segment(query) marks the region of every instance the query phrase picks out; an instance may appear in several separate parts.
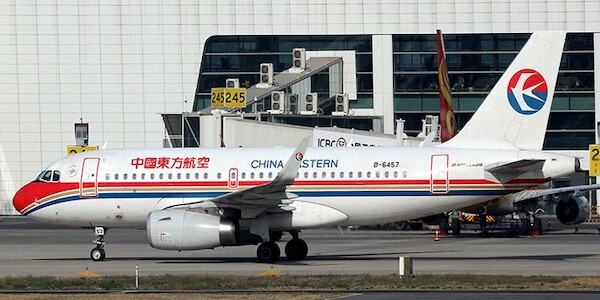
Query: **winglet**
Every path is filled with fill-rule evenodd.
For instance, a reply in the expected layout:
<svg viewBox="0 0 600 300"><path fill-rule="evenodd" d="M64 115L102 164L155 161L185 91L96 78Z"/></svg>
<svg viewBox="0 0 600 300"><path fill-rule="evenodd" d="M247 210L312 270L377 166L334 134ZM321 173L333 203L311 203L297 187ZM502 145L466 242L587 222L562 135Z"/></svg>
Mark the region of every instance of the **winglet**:
<svg viewBox="0 0 600 300"><path fill-rule="evenodd" d="M290 185L294 182L295 178L305 154L308 147L312 141L312 136L307 136L309 137L304 138L296 148L288 159L283 169L278 173L277 177L273 180L272 184L277 185Z"/></svg>

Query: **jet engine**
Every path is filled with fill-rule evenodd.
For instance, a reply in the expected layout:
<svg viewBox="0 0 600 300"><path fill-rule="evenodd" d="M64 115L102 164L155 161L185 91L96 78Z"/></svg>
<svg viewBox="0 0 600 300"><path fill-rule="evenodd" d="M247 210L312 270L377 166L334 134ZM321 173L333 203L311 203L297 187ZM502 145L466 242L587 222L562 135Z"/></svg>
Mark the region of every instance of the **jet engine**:
<svg viewBox="0 0 600 300"><path fill-rule="evenodd" d="M146 228L149 244L154 248L165 250L193 250L210 249L215 247L232 245L236 244L236 226L232 221L224 217L180 209L174 209L170 210L160 210L151 212L148 216L147 221Z"/></svg>
<svg viewBox="0 0 600 300"><path fill-rule="evenodd" d="M578 196L574 194L570 194L568 198L562 199L557 203L556 208L556 215L558 220L562 223L568 225L572 225L581 223L587 220L589 216L590 211L589 210L588 200L583 196Z"/></svg>

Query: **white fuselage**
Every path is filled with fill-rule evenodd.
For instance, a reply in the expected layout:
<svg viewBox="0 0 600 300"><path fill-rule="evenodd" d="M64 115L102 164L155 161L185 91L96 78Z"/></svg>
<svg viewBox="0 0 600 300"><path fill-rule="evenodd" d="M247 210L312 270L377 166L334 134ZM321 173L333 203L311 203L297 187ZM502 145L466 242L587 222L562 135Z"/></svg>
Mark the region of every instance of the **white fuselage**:
<svg viewBox="0 0 600 300"><path fill-rule="evenodd" d="M289 206L294 208L291 213L296 219L291 222L278 222L277 215L270 216L271 227L282 229L300 229L331 225L355 225L383 223L421 217L480 203L574 172L574 158L557 154L512 150L473 150L436 147L377 147L373 148L309 148L304 156L295 181L286 191L298 195ZM104 150L65 157L51 164L46 170L60 170L60 181L32 182L31 203L14 204L21 213L41 222L84 227L144 227L148 213L173 205L207 200L208 207L214 197L270 182L275 178L293 152L291 148L190 148L184 149ZM543 169L527 173L503 182L485 170L486 165L503 161L509 162L520 159L546 159Z"/></svg>

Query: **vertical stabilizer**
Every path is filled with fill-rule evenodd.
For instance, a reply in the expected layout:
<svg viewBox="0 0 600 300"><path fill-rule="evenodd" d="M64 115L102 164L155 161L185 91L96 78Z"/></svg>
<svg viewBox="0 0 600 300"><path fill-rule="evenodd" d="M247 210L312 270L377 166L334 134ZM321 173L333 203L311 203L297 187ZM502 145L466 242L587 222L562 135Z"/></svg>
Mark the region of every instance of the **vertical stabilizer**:
<svg viewBox="0 0 600 300"><path fill-rule="evenodd" d="M566 32L536 32L532 34L528 41L475 113L471 119L457 135L441 146L443 147L460 147L479 148L541 150L543 144L564 44Z"/></svg>

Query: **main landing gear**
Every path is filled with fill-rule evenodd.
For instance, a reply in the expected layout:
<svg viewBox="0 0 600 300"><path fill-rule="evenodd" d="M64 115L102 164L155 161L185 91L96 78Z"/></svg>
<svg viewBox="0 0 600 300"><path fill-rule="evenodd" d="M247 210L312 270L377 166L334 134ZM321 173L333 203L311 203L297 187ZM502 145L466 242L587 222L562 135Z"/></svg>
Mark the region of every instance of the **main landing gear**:
<svg viewBox="0 0 600 300"><path fill-rule="evenodd" d="M298 237L298 231L289 231L292 236L292 240L288 241L285 247L285 253L287 257L290 261L300 261L305 259L307 255L308 251L308 247L306 242ZM271 263L275 262L279 259L280 255L280 249L278 245L273 241L264 242L259 245L257 249L257 257L259 262Z"/></svg>
<svg viewBox="0 0 600 300"><path fill-rule="evenodd" d="M104 246L105 246L104 237L106 230L104 227L96 227L95 226L94 231L97 238L92 242L97 245L91 250L90 255L91 259L94 261L102 261L104 260L106 255L105 253Z"/></svg>

